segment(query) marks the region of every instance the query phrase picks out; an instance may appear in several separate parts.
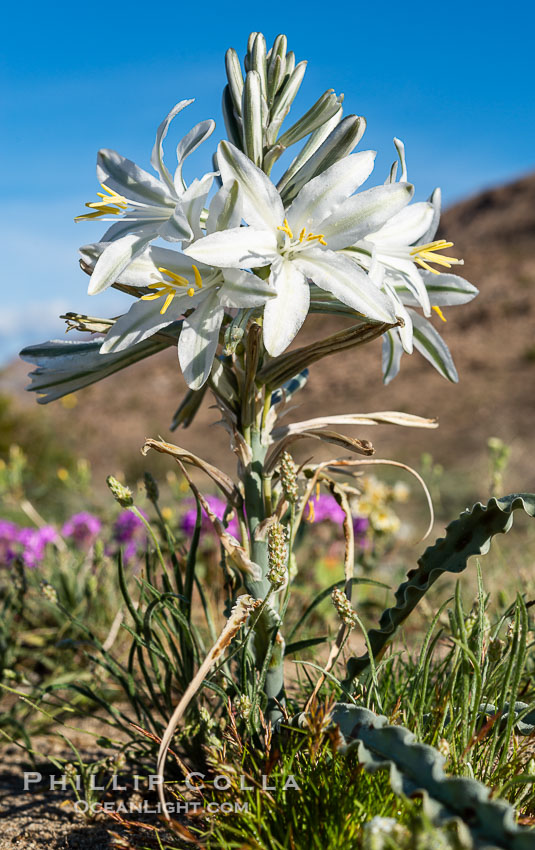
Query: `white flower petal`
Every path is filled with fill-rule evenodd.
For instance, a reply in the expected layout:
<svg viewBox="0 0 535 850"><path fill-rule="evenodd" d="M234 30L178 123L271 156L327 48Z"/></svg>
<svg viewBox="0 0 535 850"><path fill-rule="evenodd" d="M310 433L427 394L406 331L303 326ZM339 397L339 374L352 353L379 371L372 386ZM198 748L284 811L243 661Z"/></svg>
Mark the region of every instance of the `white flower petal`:
<svg viewBox="0 0 535 850"><path fill-rule="evenodd" d="M458 374L448 347L431 323L412 310L409 310L413 323L414 346L437 370L444 377L453 382L458 382Z"/></svg>
<svg viewBox="0 0 535 850"><path fill-rule="evenodd" d="M265 348L273 357L282 353L292 341L298 332L306 318L308 311L310 299L310 292L304 276L296 266L295 262L280 260L275 263L270 276L270 280L276 288L277 294L275 298L271 298L267 303L264 312L264 322L263 331Z"/></svg>
<svg viewBox="0 0 535 850"><path fill-rule="evenodd" d="M411 355L413 351L413 323L409 312L403 304L397 292L391 284L386 281L384 283L385 292L391 297L394 308L395 315L404 320L404 326L397 328L404 351Z"/></svg>
<svg viewBox="0 0 535 850"><path fill-rule="evenodd" d="M423 270L420 273L426 287L431 303L438 306L455 306L467 303L473 299L478 293L478 289L466 280L459 276L453 274L445 273L435 274L431 272Z"/></svg>
<svg viewBox="0 0 535 850"><path fill-rule="evenodd" d="M429 199L429 203L433 206L434 215L429 228L422 236L421 242L428 243L434 240L438 229L441 212L441 189L437 187L432 193Z"/></svg>
<svg viewBox="0 0 535 850"><path fill-rule="evenodd" d="M341 301L351 307L356 311L373 320L381 322L395 322L395 316L389 299L378 289L365 272L356 265L352 260L328 250L317 248L301 253L292 263L299 268L301 272L319 287L332 293Z"/></svg>
<svg viewBox="0 0 535 850"><path fill-rule="evenodd" d="M190 303L191 299L186 295L180 298L175 298L163 316L160 312L163 306L164 299L160 298L149 301L137 300L126 314L121 316L106 335L100 350L101 354L116 353L124 350L142 341L167 326L178 320L186 307L184 303L186 299ZM188 303L187 307L194 306Z"/></svg>
<svg viewBox="0 0 535 850"><path fill-rule="evenodd" d="M180 366L187 384L192 389L200 389L209 377L218 344L219 332L225 311L218 303L217 293L213 292L204 299L195 310L184 322L178 345L178 355Z"/></svg>
<svg viewBox="0 0 535 850"><path fill-rule="evenodd" d="M422 308L426 316L430 316L431 308L428 293L420 273L416 266L412 260L398 257L386 254L382 254L378 251L376 255L378 261L382 263L386 268L388 277L392 279L394 286L398 285L402 281L413 294Z"/></svg>
<svg viewBox="0 0 535 850"><path fill-rule="evenodd" d="M183 109L193 103L193 99L183 100L176 104L163 121L158 128L154 145L151 156L151 164L160 176L160 177L169 187L174 194L175 189L172 177L164 163L163 150L163 141L167 134L171 122L176 115Z"/></svg>
<svg viewBox="0 0 535 850"><path fill-rule="evenodd" d="M399 372L401 358L403 354L403 347L396 329L388 331L383 335L382 352L382 362L383 382L387 385Z"/></svg>
<svg viewBox="0 0 535 850"><path fill-rule="evenodd" d="M88 290L88 295L94 295L104 290L114 283L131 262L144 251L148 244L155 238L156 234L152 228L146 229L144 228L135 233L129 234L113 242L109 243L98 259L90 279Z"/></svg>
<svg viewBox="0 0 535 850"><path fill-rule="evenodd" d="M420 202L407 206L388 220L377 232L367 234L367 240L376 244L379 250L388 253L388 248L399 249L399 246L409 246L419 242L430 226L434 215L433 206L427 202Z"/></svg>
<svg viewBox="0 0 535 850"><path fill-rule="evenodd" d="M182 201L179 201L171 215L158 228L158 235L167 241L176 242L190 241L193 237L193 233L182 205Z"/></svg>
<svg viewBox="0 0 535 850"><path fill-rule="evenodd" d="M160 216L152 218L144 217L138 222L133 222L131 218L126 219L122 218L111 226L103 235L98 242L102 243L106 243L118 240L129 233L135 233L141 229L152 228L155 234L162 223L162 218ZM154 209L153 207L150 212L153 213Z"/></svg>
<svg viewBox="0 0 535 850"><path fill-rule="evenodd" d="M396 183L372 188L349 198L339 206L331 216L322 223L322 231L330 249L335 250L343 249L366 237L369 233L375 231L410 201L414 191L412 184Z"/></svg>
<svg viewBox="0 0 535 850"><path fill-rule="evenodd" d="M372 151L366 151L347 156L327 169L323 173L309 181L301 190L287 211L286 216L293 232L298 234L303 227L308 231L321 232L321 223L367 179L373 169L376 152Z"/></svg>
<svg viewBox="0 0 535 850"><path fill-rule="evenodd" d="M164 268L190 280L193 284L195 280L192 264L192 259L178 251L159 247L151 245L136 257L132 261L117 278L116 282L138 287L145 287L154 282L169 282L169 278L158 270ZM99 258L110 243L101 242L87 245L82 247L79 252L85 264L94 269ZM204 279L211 271L210 267L198 262L197 266Z"/></svg>
<svg viewBox="0 0 535 850"><path fill-rule="evenodd" d="M247 308L263 305L268 299L276 296L276 291L269 281L265 281L253 274L236 269L224 269L222 272L225 282L219 293L219 301L223 306L233 308Z"/></svg>
<svg viewBox="0 0 535 850"><path fill-rule="evenodd" d="M185 254L209 265L222 268L253 268L268 265L278 256L277 247L277 238L274 231L261 230L251 227L239 227L233 229L213 233L191 244L184 250Z"/></svg>
<svg viewBox="0 0 535 850"><path fill-rule="evenodd" d="M174 177L174 185L176 190L179 195L184 191L184 182L182 174L182 168L185 159L192 153L207 139L211 136L216 126L214 120L210 119L201 122L194 127L181 141L177 147L177 155L178 165Z"/></svg>
<svg viewBox="0 0 535 850"><path fill-rule="evenodd" d="M100 182L132 201L153 206L173 207L176 203L177 198L171 194L167 186L130 160L123 157L115 151L108 149L102 149L98 152L97 161L97 177ZM147 210L147 215L150 216L152 210Z"/></svg>
<svg viewBox="0 0 535 850"><path fill-rule="evenodd" d="M237 181L234 181L221 187L211 200L208 218L206 224L206 233L210 234L217 231L233 229L239 227L242 221L243 215L243 206Z"/></svg>
<svg viewBox="0 0 535 850"><path fill-rule="evenodd" d="M199 180L195 178L180 198L183 211L191 228L192 234L192 239L201 239L204 235L200 223L200 216L206 204L207 197L213 183L214 173L207 173Z"/></svg>
<svg viewBox="0 0 535 850"><path fill-rule="evenodd" d="M222 180L224 185L230 182L237 181L241 191L243 206L243 215L248 224L260 229L269 229L274 230L282 224L285 215L283 205L278 192L269 178L246 156L230 143L224 141L219 144L217 158Z"/></svg>

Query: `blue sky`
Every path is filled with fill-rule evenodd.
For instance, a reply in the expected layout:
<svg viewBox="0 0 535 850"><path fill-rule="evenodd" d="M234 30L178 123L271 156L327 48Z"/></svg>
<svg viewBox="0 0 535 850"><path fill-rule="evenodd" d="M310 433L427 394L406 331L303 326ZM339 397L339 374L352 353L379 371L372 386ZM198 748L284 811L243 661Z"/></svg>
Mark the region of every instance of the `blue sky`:
<svg viewBox="0 0 535 850"><path fill-rule="evenodd" d="M98 239L106 226L98 223L74 224L73 218L96 193L95 158L99 147L112 147L148 169L156 126L179 99L195 97L197 102L178 118L167 147L169 159L178 138L198 120L214 116L223 137L219 100L224 82L224 51L233 45L242 57L250 30L262 30L270 43L278 32L285 32L298 60L308 59L309 65L297 105L306 110L327 87L345 93L345 112L365 115L369 126L359 148L377 149L376 173L379 184L394 157L392 138L397 134L406 144L410 177L419 198L425 198L436 185L441 185L447 203L535 169L532 44L535 15L532 5L516 0L503 5L455 0L432 7L428 2L322 3L191 3L163 0L156 4L87 2L80 4L70 2L10 4L1 60L3 132L0 142L1 155L2 307L0 311L0 363L15 355L21 345L63 335L64 325L55 317L67 309L99 316L121 312L124 297L112 292L91 299L86 295L87 277L77 268L77 247ZM210 168L210 143L191 161L190 174Z"/></svg>

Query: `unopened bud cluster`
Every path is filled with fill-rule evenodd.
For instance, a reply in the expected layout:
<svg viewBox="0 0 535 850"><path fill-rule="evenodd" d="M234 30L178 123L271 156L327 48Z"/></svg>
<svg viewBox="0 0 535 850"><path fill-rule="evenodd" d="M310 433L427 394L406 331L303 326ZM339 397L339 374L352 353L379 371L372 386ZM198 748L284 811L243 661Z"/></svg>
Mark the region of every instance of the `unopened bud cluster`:
<svg viewBox="0 0 535 850"><path fill-rule="evenodd" d="M158 501L159 497L159 490L158 485L154 477L150 472L146 471L144 474L144 484L147 497L150 501L154 503Z"/></svg>
<svg viewBox="0 0 535 850"><path fill-rule="evenodd" d="M125 767L127 762L125 754L122 751L116 754L107 758L105 763L106 767L109 771L114 773L120 771Z"/></svg>
<svg viewBox="0 0 535 850"><path fill-rule="evenodd" d="M451 750L449 742L444 738L440 738L437 745L438 750L442 755L445 759L449 759Z"/></svg>
<svg viewBox="0 0 535 850"><path fill-rule="evenodd" d="M133 496L132 492L129 488L122 484L113 476L109 475L106 480L108 486L116 501L123 507L129 507L133 505Z"/></svg>
<svg viewBox="0 0 535 850"><path fill-rule="evenodd" d="M506 647L506 643L502 640L498 638L495 638L489 642L488 651L488 658L491 663L496 663L503 657L504 651Z"/></svg>
<svg viewBox="0 0 535 850"><path fill-rule="evenodd" d="M352 607L350 602L344 592L339 588L335 588L331 595L332 602L341 620L348 628L352 629L356 627L357 623L357 618L355 612Z"/></svg>
<svg viewBox="0 0 535 850"><path fill-rule="evenodd" d="M237 714L243 719L247 721L250 716L252 708L252 701L245 693L235 699L234 704Z"/></svg>
<svg viewBox="0 0 535 850"><path fill-rule="evenodd" d="M284 493L287 500L290 504L295 504L298 500L297 467L291 455L287 452L283 452L281 457L280 466L280 470L281 482Z"/></svg>
<svg viewBox="0 0 535 850"><path fill-rule="evenodd" d="M276 520L270 528L268 538L268 561L269 567L267 577L270 583L276 588L280 587L286 582L287 576L287 548L286 531L279 521Z"/></svg>
<svg viewBox="0 0 535 850"><path fill-rule="evenodd" d="M58 601L57 593L55 589L51 584L44 580L42 580L40 584L40 588L43 596L49 601L53 603L57 603Z"/></svg>

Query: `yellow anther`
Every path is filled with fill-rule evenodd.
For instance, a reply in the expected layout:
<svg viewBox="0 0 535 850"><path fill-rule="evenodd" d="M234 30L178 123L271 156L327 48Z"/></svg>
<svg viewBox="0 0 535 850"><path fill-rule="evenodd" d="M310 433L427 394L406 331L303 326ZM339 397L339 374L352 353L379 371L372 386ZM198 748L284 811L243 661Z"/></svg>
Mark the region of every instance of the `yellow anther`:
<svg viewBox="0 0 535 850"><path fill-rule="evenodd" d="M202 278L200 273L196 265L192 265L192 267L194 274L195 278L195 282L198 288L202 290Z"/></svg>
<svg viewBox="0 0 535 850"><path fill-rule="evenodd" d="M414 247L410 253L416 263L425 269L436 274L441 273L428 264L433 263L450 269L452 265L459 264L463 264L464 261L456 258L437 254L435 252L452 247L454 243L442 239L437 241Z"/></svg>
<svg viewBox="0 0 535 850"><path fill-rule="evenodd" d="M307 241L312 241L316 240L321 244L326 246L327 242L325 241L324 236L323 234L317 234L309 233L307 237Z"/></svg>
<svg viewBox="0 0 535 850"><path fill-rule="evenodd" d="M95 202L86 203L85 206L95 211L75 217L75 222L92 219L106 214L117 215L127 209L128 203L127 199L102 183L102 187L105 193L97 192L97 196L103 200Z"/></svg>
<svg viewBox="0 0 535 850"><path fill-rule="evenodd" d="M312 499L311 498L308 502L308 514L306 518L308 522L313 523L315 520L315 512L314 503Z"/></svg>
<svg viewBox="0 0 535 850"><path fill-rule="evenodd" d="M320 484L318 481L316 484L316 502L318 502L320 497Z"/></svg>
<svg viewBox="0 0 535 850"><path fill-rule="evenodd" d="M158 271L162 274L168 277L176 284L180 286L189 286L190 284L187 278L184 277L163 267L158 267ZM155 284L150 286L156 286Z"/></svg>
<svg viewBox="0 0 535 850"><path fill-rule="evenodd" d="M433 311L434 310L442 321L445 322L447 321L440 307L439 307L435 305L431 307Z"/></svg>
<svg viewBox="0 0 535 850"><path fill-rule="evenodd" d="M160 315L166 314L165 313L172 302L174 298L175 293L173 292L169 292L171 293L168 293L163 306L160 311Z"/></svg>
<svg viewBox="0 0 535 850"><path fill-rule="evenodd" d="M175 296L176 292L175 287L170 284L162 283L154 283L148 285L148 288L156 290L155 292L141 297L141 300L146 300L148 301L155 300L161 297L165 296L165 301L160 311L161 315L165 314Z"/></svg>
<svg viewBox="0 0 535 850"><path fill-rule="evenodd" d="M279 226L277 229L283 232L288 235L290 239L293 239L293 233L289 225L287 218L284 218L283 225L284 226Z"/></svg>
<svg viewBox="0 0 535 850"><path fill-rule="evenodd" d="M306 228L303 228L300 233L299 238L299 243L302 243L305 237L306 233Z"/></svg>
<svg viewBox="0 0 535 850"><path fill-rule="evenodd" d="M195 295L195 291L194 287L190 287L187 291L188 296L193 297L194 293Z"/></svg>

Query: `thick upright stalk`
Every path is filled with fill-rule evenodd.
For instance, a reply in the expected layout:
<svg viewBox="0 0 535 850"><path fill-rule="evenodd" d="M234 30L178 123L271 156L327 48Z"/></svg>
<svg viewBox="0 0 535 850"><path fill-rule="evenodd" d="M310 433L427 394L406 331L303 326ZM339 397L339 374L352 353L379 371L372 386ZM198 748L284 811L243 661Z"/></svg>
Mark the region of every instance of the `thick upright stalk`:
<svg viewBox="0 0 535 850"><path fill-rule="evenodd" d="M251 543L251 558L261 568L262 576L260 580L246 580L247 591L256 598L265 599L270 589L270 584L267 578L268 564L268 545L266 540L255 540L255 531L265 517L265 510L263 488L263 472L267 446L262 445L261 436L262 432L254 425L250 432L251 462L244 473L245 508ZM277 704L283 697L283 647L282 638L278 630L278 615L269 604L260 617L255 628L255 648L257 669L262 670L267 660L268 665L265 679L264 690L268 701L267 710L267 718L273 723L282 716Z"/></svg>

